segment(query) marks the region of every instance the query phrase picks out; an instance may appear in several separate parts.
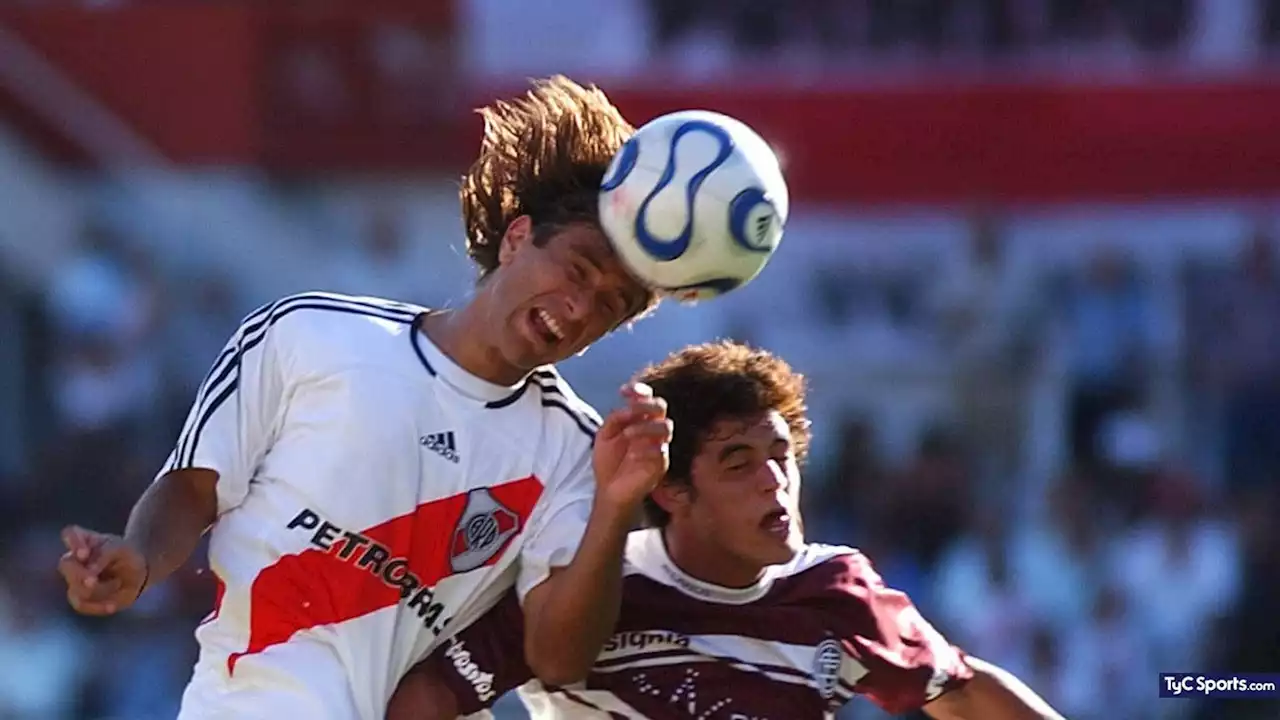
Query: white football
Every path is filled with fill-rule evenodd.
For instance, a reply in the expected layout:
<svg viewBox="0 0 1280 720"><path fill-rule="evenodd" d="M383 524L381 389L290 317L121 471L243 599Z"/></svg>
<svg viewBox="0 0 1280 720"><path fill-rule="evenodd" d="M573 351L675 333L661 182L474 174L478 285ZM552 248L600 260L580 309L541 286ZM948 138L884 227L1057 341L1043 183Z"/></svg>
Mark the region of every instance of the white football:
<svg viewBox="0 0 1280 720"><path fill-rule="evenodd" d="M777 157L764 139L745 124L733 118L708 111L682 111L661 116L642 126L614 157L602 181L599 203L600 223L621 259L638 279L654 289L686 302L715 297L744 285L760 273L780 243L788 214L789 194Z"/></svg>

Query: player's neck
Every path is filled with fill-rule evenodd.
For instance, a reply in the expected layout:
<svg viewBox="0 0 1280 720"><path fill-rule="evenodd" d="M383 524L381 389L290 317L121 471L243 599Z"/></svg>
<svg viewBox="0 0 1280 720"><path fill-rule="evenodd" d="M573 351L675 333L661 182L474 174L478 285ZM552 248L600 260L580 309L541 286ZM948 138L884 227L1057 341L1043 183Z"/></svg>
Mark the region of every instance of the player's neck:
<svg viewBox="0 0 1280 720"><path fill-rule="evenodd" d="M509 386L518 383L526 373L502 360L500 353L484 340L483 325L473 318L477 313L474 302L459 310L444 310L427 313L421 318L419 328L443 354L464 370L484 380L498 385Z"/></svg>
<svg viewBox="0 0 1280 720"><path fill-rule="evenodd" d="M717 552L692 537L688 537L669 526L661 532L667 555L680 571L697 580L724 588L737 589L747 588L757 584L765 574L765 568L725 553Z"/></svg>

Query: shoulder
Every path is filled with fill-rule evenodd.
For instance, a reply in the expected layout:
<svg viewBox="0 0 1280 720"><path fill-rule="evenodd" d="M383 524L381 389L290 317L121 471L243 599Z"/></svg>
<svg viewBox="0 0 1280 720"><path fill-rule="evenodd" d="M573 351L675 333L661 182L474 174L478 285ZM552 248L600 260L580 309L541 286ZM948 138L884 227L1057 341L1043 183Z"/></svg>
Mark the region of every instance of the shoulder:
<svg viewBox="0 0 1280 720"><path fill-rule="evenodd" d="M921 615L907 594L885 584L867 556L851 547L809 545L792 564L797 572L775 583L775 589L784 593L783 602L806 607L821 618L827 632L837 638L861 648L874 647L896 648L903 643L929 643L934 655L950 657L949 645Z"/></svg>
<svg viewBox="0 0 1280 720"><path fill-rule="evenodd" d="M301 292L266 304L245 317L239 328L239 339L244 350L268 339L275 355L298 372L313 372L317 368L333 368L351 363L365 363L378 354L376 348L387 347L390 355L425 308L379 297L344 295L332 292Z"/></svg>
<svg viewBox="0 0 1280 720"><path fill-rule="evenodd" d="M527 390L540 404L552 430L564 439L569 448L580 451L589 449L602 422L601 416L591 405L579 397L562 375L552 366L543 366L533 371L529 377Z"/></svg>
<svg viewBox="0 0 1280 720"><path fill-rule="evenodd" d="M806 544L790 563L777 567L773 591L790 602L817 606L846 616L851 610L868 606L872 596L885 590L883 581L866 555L854 548L836 545Z"/></svg>
<svg viewBox="0 0 1280 720"><path fill-rule="evenodd" d="M811 592L843 592L854 587L881 582L869 559L860 550L847 546L806 543L789 563L776 567L778 580L794 583Z"/></svg>
<svg viewBox="0 0 1280 720"><path fill-rule="evenodd" d="M316 291L286 296L261 306L242 320L240 330L243 337L251 337L270 332L278 336L299 339L315 334L324 334L368 328L384 327L401 329L412 324L416 317L426 309L414 305L375 297L346 295Z"/></svg>
<svg viewBox="0 0 1280 720"><path fill-rule="evenodd" d="M656 576L655 568L665 556L662 543L661 530L656 528L642 528L631 531L627 536L624 554L624 575Z"/></svg>
<svg viewBox="0 0 1280 720"><path fill-rule="evenodd" d="M533 453L536 472L548 484L562 490L571 489L573 493L563 496L579 499L594 491L595 484L591 460L595 436L601 425L600 417L593 407L578 396L563 377L553 367L543 366L531 372L521 389L508 399L489 407L516 405L516 414L506 421L513 431L527 436L528 443L521 445L525 451Z"/></svg>

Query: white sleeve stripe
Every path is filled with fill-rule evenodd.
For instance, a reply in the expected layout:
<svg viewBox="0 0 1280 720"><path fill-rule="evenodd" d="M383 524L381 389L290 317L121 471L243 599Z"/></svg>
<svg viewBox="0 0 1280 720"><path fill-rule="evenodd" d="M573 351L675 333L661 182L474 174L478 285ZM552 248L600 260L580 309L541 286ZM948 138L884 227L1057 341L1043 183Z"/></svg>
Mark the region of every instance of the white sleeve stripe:
<svg viewBox="0 0 1280 720"><path fill-rule="evenodd" d="M291 296L263 307L246 317L239 329L213 367L197 395L196 404L198 410L189 417L179 441L170 470L190 467L194 461L201 434L213 415L239 388L239 372L244 354L264 341L271 326L282 317L297 310L315 309L349 313L406 323L411 323L418 314L413 310L396 308L378 303L322 293L308 293Z"/></svg>

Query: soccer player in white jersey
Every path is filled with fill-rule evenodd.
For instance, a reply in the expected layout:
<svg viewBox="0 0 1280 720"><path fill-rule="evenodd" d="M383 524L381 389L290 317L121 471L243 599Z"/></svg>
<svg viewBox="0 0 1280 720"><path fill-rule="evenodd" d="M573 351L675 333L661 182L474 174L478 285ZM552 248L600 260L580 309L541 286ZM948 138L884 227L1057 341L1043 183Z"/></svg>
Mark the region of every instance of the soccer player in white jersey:
<svg viewBox="0 0 1280 720"><path fill-rule="evenodd" d="M281 299L247 317L205 380L169 461L134 507L122 537L69 526L63 533L68 550L59 563L73 608L91 616L120 612L185 562L210 527L209 563L218 583L213 611L197 630L201 653L182 703L181 720L230 719L380 720L399 679L447 636L480 615L513 587L520 600L526 632L509 640L541 679L555 685L583 679L616 621L625 539L644 498L665 472L670 427L662 402L638 385L625 392L626 404L602 423L550 367L649 309L655 298L624 271L594 215L599 183L614 153L634 131L602 93L559 77L537 83L526 96L484 109L485 133L479 157L462 180L461 199L468 251L482 273L472 301L458 310L430 310L390 301L312 293Z"/></svg>
<svg viewBox="0 0 1280 720"><path fill-rule="evenodd" d="M668 413L674 424L669 473L645 508L650 528L631 533L627 547L622 609L618 625L584 684L554 687L538 681L518 657L505 652L522 621L515 598L507 598L488 615L447 642L405 678L389 706L388 720L440 720L460 715L480 718L502 693L517 686L534 719L807 720L827 717L857 693L895 714L920 709L939 720L1025 720L1060 717L1018 679L955 648L921 617L907 596L884 585L867 558L855 549L804 543L798 511L800 471L809 436L802 379L775 355L727 342L690 347L643 371L638 377L669 401Z"/></svg>

